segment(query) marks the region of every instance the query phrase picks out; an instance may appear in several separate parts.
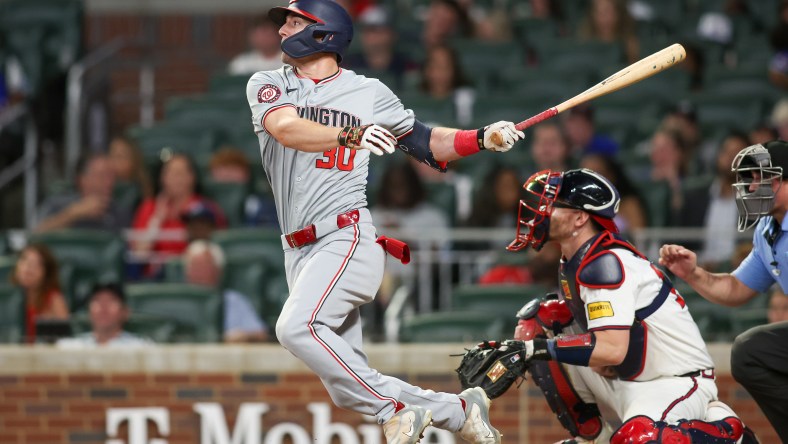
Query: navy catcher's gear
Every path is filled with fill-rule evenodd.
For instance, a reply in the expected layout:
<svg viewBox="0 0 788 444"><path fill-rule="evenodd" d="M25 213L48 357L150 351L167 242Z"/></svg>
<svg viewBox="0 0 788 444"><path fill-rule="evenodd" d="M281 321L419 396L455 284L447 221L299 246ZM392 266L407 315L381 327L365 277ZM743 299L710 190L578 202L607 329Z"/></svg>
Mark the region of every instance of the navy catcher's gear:
<svg viewBox="0 0 788 444"><path fill-rule="evenodd" d="M585 403L575 391L561 364L554 361L532 361L529 365L529 371L535 383L544 394L551 409L557 416L561 424L574 437L580 437L591 441L598 436L602 429L602 422L601 415L596 404Z"/></svg>
<svg viewBox="0 0 788 444"><path fill-rule="evenodd" d="M582 210L588 213L596 224L604 230L618 234L618 229L613 219L618 212L620 201L619 193L609 181L594 171L587 169L576 169L563 172L556 172L545 170L532 175L523 186L527 193L526 199L520 202L516 239L506 248L511 251L518 251L529 246L538 252L549 238L549 221L554 208L573 208Z"/></svg>
<svg viewBox="0 0 788 444"><path fill-rule="evenodd" d="M315 22L307 26L301 31L282 41L281 46L282 51L293 58L299 58L318 53L335 53L340 63L345 52L349 46L353 37L353 28L352 19L344 8L333 0L291 0L287 7L275 7L269 10L268 15L277 25L282 26L285 22L288 14L295 14Z"/></svg>

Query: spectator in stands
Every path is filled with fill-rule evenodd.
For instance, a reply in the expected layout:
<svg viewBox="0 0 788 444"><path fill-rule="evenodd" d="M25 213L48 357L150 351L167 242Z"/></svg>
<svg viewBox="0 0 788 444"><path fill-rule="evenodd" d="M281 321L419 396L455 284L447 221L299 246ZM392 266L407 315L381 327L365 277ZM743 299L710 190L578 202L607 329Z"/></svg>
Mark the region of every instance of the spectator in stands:
<svg viewBox="0 0 788 444"><path fill-rule="evenodd" d="M788 98L783 98L776 103L771 115L771 122L778 134L778 138L781 140L788 140Z"/></svg>
<svg viewBox="0 0 788 444"><path fill-rule="evenodd" d="M141 152L134 142L127 138L122 136L116 136L110 141L109 148L109 156L110 162L116 181L116 186L124 183L133 185L137 190L143 199L152 198L154 193L152 182L146 166Z"/></svg>
<svg viewBox="0 0 788 444"><path fill-rule="evenodd" d="M417 65L404 54L396 50L397 33L392 25L389 13L382 6L375 6L367 9L359 18L359 24L361 28L361 53L347 55L343 60L343 65L362 74L381 74L385 78L393 78L394 83L387 86L394 90L401 89L403 85L403 80L407 72L417 69Z"/></svg>
<svg viewBox="0 0 788 444"><path fill-rule="evenodd" d="M682 208L683 202L681 183L688 171L689 154L684 140L678 131L667 129L659 129L652 135L650 152L651 168L650 179L654 182L666 182L669 186L671 191L670 206L672 214L676 214Z"/></svg>
<svg viewBox="0 0 788 444"><path fill-rule="evenodd" d="M701 166L708 165L708 173L715 174L714 168L718 151L718 142L711 140L703 141L701 137L701 130L698 121L696 108L691 102L682 100L669 113L665 115L660 123L659 128L664 129L677 131L680 133L688 154L688 160L695 156L697 157Z"/></svg>
<svg viewBox="0 0 788 444"><path fill-rule="evenodd" d="M534 129L531 153L535 166L536 171L547 169L555 171L564 171L569 169L570 155L570 150L569 141L559 125L555 123L545 123L535 127Z"/></svg>
<svg viewBox="0 0 788 444"><path fill-rule="evenodd" d="M626 0L592 0L588 12L580 28L579 35L581 39L609 43L617 43L622 45L628 62L633 63L639 59L639 44L635 32L634 21L627 8Z"/></svg>
<svg viewBox="0 0 788 444"><path fill-rule="evenodd" d="M26 342L31 343L35 342L36 336L36 320L66 320L70 317L66 301L60 289L57 262L51 252L44 244L32 244L25 247L21 252L11 279L12 283L24 291L26 302L26 313L25 317L26 333Z"/></svg>
<svg viewBox="0 0 788 444"><path fill-rule="evenodd" d="M55 344L59 347L71 348L118 347L132 347L147 346L153 344L150 340L125 331L123 327L129 316L129 311L126 301L125 294L121 285L116 283L95 284L88 298L88 311L92 330L71 338L62 338Z"/></svg>
<svg viewBox="0 0 788 444"><path fill-rule="evenodd" d="M515 225L518 212L523 182L514 168L499 165L489 172L478 189L467 225L471 227L485 227L494 228L505 227L509 228Z"/></svg>
<svg viewBox="0 0 788 444"><path fill-rule="evenodd" d="M260 14L253 19L252 26L248 33L248 42L251 49L247 52L239 55L232 59L228 67L228 73L235 75L241 75L252 74L259 71L275 70L283 66L281 47L281 37L278 33L279 27L269 18L267 14Z"/></svg>
<svg viewBox="0 0 788 444"><path fill-rule="evenodd" d="M771 31L770 36L770 42L774 52L769 64L769 78L772 83L782 89L788 89L788 22L781 22L776 28ZM782 8L788 11L788 4L783 4Z"/></svg>
<svg viewBox="0 0 788 444"><path fill-rule="evenodd" d="M423 28L422 41L425 47L429 48L439 45L445 45L450 39L459 38L468 38L473 36L473 24L466 8L459 0L432 0L427 15Z"/></svg>
<svg viewBox="0 0 788 444"><path fill-rule="evenodd" d="M528 0L528 17L530 18L544 20L554 20L558 22L563 22L564 16L560 0Z"/></svg>
<svg viewBox="0 0 788 444"><path fill-rule="evenodd" d="M422 67L420 91L435 99L451 100L455 108L455 118L458 124L463 125L469 124L473 118L472 110L475 97L475 92L466 78L462 70L459 59L455 51L448 46L436 45L428 50L425 63Z"/></svg>
<svg viewBox="0 0 788 444"><path fill-rule="evenodd" d="M222 292L224 307L224 342L261 342L267 340L269 331L246 296L232 289L226 289ZM220 247L213 243L203 240L198 240L189 244L183 256L186 281L191 284L204 286L219 289L222 278L222 273L225 262L225 257Z"/></svg>
<svg viewBox="0 0 788 444"><path fill-rule="evenodd" d="M788 296L782 291L778 285L774 285L770 294L767 313L768 324L771 324L781 322L788 321Z"/></svg>
<svg viewBox="0 0 788 444"><path fill-rule="evenodd" d="M426 187L415 169L410 162L397 162L387 168L382 177L376 203L371 212L375 226L418 232L425 229L444 229L449 227L449 217L427 200Z"/></svg>
<svg viewBox="0 0 788 444"><path fill-rule="evenodd" d="M564 132L569 139L571 156L578 159L585 154L599 154L607 156L613 156L617 155L619 148L618 143L610 138L597 132L595 127L594 116L594 109L589 105L580 105L569 110L562 121Z"/></svg>
<svg viewBox="0 0 788 444"><path fill-rule="evenodd" d="M206 204L206 202L201 200L197 200L190 203L181 214L181 218L186 227L187 237L188 242L190 243L196 240L204 240L209 241L217 228L218 218L213 206Z"/></svg>
<svg viewBox="0 0 788 444"><path fill-rule="evenodd" d="M681 69L689 74L689 86L691 91L700 91L703 89L703 85L705 66L705 58L703 53L695 44L688 42L682 42L682 46L684 46L686 54L685 60L677 66Z"/></svg>
<svg viewBox="0 0 788 444"><path fill-rule="evenodd" d="M251 167L247 156L239 149L227 146L222 148L213 154L209 164L210 176L213 181L223 183L234 183L243 184L251 190ZM244 202L243 217L243 223L248 226L257 226L278 227L278 222L275 205L272 197L263 198L250 191Z"/></svg>
<svg viewBox="0 0 788 444"><path fill-rule="evenodd" d="M133 228L142 232L139 238L135 239L130 246L138 254L145 254L153 252L169 256L178 255L184 252L187 245L186 234L186 227L181 217L182 213L195 201L203 201L207 205L212 206L217 216L217 227L224 228L228 225L221 210L216 204L197 194L196 187L197 186L195 169L190 159L185 154L175 154L165 162L161 170L160 179L161 190L155 198L145 199L140 205L134 217ZM148 275L155 274L155 270L147 270ZM166 238L162 240L160 234L165 234Z"/></svg>
<svg viewBox="0 0 788 444"><path fill-rule="evenodd" d="M646 227L648 222L645 200L619 163L610 157L594 154L588 154L581 159L580 167L590 169L597 172L609 180L616 188L620 195L619 211L614 219L621 232L632 232Z"/></svg>
<svg viewBox="0 0 788 444"><path fill-rule="evenodd" d="M764 123L765 124L758 124L755 128L751 129L748 135L749 145L762 144L767 142L778 138L777 132L770 126Z"/></svg>
<svg viewBox="0 0 788 444"><path fill-rule="evenodd" d="M735 175L731 170L731 166L737 153L750 145L746 135L738 133L732 133L725 138L720 146L716 164L716 173L714 179L709 188L700 188L686 191L682 210L678 214L677 225L689 227L704 227L704 233L703 246L699 254L699 261L707 267L715 268L721 263L731 257L735 249L737 211L733 186Z"/></svg>
<svg viewBox="0 0 788 444"><path fill-rule="evenodd" d="M40 222L36 229L37 233L68 228L118 231L129 226L131 218L129 210L120 207L113 202L112 195L115 179L110 160L108 156L103 154L95 154L82 158L78 164L76 185L78 193L48 197L42 205L39 218Z"/></svg>

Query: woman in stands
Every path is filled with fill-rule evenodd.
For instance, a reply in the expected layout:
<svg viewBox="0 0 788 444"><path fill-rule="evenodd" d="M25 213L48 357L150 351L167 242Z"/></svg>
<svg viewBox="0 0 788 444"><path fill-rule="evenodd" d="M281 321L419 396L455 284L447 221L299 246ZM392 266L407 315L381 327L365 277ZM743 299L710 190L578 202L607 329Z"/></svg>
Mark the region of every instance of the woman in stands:
<svg viewBox="0 0 788 444"><path fill-rule="evenodd" d="M26 342L31 343L35 342L36 336L36 320L67 320L70 316L64 296L61 292L58 276L57 262L48 248L40 244L31 244L23 249L11 278L12 283L24 290L26 301Z"/></svg>
<svg viewBox="0 0 788 444"><path fill-rule="evenodd" d="M143 199L152 198L154 192L152 183L139 148L130 140L122 136L116 136L110 141L109 148L109 154L112 168L115 174L116 181L122 183L129 183L136 187Z"/></svg>
<svg viewBox="0 0 788 444"><path fill-rule="evenodd" d="M138 233L131 243L131 248L140 258L145 257L152 259L151 264L159 263L169 257L182 254L187 246L186 226L182 216L190 206L201 203L210 207L217 220L213 222L217 228L227 228L226 218L217 204L197 194L196 171L191 161L185 154L174 154L162 167L159 179L161 189L156 196L143 200L136 212L132 226ZM145 270L145 275L150 277L155 275L158 267L153 266ZM157 253L160 257L153 257L150 253Z"/></svg>
<svg viewBox="0 0 788 444"><path fill-rule="evenodd" d="M587 154L581 159L580 166L597 172L609 180L620 193L620 207L615 219L620 231L629 233L647 226L647 217L645 201L620 164L612 158L596 154Z"/></svg>

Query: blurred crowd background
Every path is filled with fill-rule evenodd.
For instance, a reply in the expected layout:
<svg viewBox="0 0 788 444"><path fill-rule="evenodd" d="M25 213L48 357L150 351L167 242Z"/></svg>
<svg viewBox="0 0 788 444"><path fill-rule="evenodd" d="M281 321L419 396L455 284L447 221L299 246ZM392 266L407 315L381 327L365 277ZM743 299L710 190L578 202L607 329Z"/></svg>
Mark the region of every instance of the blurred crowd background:
<svg viewBox="0 0 788 444"><path fill-rule="evenodd" d="M363 312L369 340L403 341L482 339L510 335L516 310L529 299L556 290L558 251L510 254L503 249L513 237L523 182L537 170L588 167L612 179L623 196L617 223L631 240L653 258L655 245L674 240L697 250L704 265L728 271L748 254L751 234L738 234L730 168L734 155L746 146L788 136L788 0L344 0L356 23L355 38L341 67L384 81L423 123L471 129L500 120L519 121L575 95L632 62L679 41L687 48L687 59L677 67L531 128L510 153L484 154L452 163L447 174L439 174L399 153L371 160L367 196L378 230L410 241L415 261L406 267L390 262L378 299ZM287 294L277 217L245 97L245 85L252 72L282 67L276 26L267 18L265 2L250 2L247 11L139 11L133 2L116 12L98 0L0 0L0 341L14 343L57 342L58 346L149 345L155 342L271 341L278 312ZM714 306L677 282L707 340L729 340L751 325L788 318L785 298L763 295L733 315L730 309Z"/></svg>

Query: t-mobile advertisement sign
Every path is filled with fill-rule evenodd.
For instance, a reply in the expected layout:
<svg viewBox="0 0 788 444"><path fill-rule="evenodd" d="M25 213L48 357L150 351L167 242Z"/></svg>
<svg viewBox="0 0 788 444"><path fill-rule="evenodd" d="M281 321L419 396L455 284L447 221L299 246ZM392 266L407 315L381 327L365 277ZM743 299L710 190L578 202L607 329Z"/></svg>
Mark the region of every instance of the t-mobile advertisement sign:
<svg viewBox="0 0 788 444"><path fill-rule="evenodd" d="M309 403L306 408L312 417L312 435L303 427L297 423L283 422L266 427L264 416L270 409L267 403L245 403L240 405L234 426L231 431L221 405L217 403L195 403L193 409L200 419L200 431L199 444L282 444L286 442L294 444L382 444L384 440L381 427L375 423L363 424L355 428L345 423L335 423L331 421L331 409L327 403ZM168 438L177 436L177 430L171 430L169 412L166 408L156 407L142 408L108 408L106 416L106 444L168 444ZM443 444L455 444L454 434L430 426L425 433L424 442ZM148 438L148 421L153 424L162 438ZM127 423L128 436L118 436L122 423Z"/></svg>

